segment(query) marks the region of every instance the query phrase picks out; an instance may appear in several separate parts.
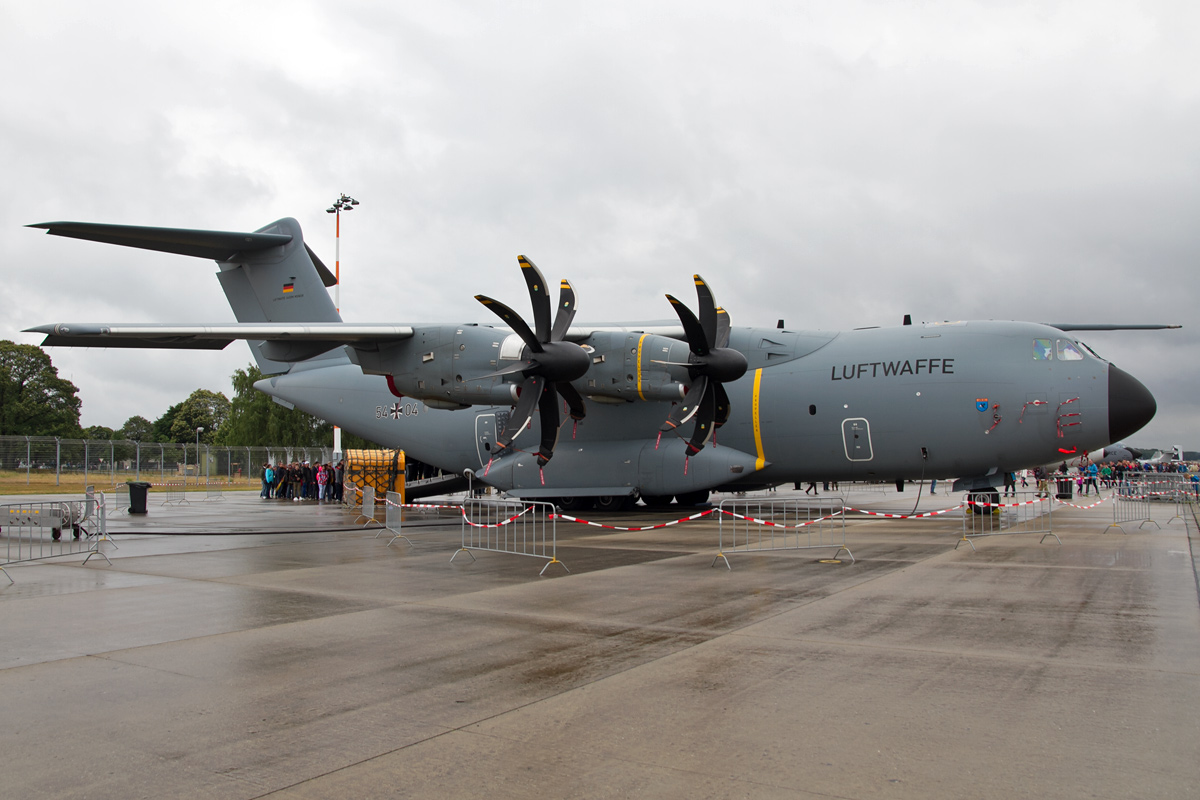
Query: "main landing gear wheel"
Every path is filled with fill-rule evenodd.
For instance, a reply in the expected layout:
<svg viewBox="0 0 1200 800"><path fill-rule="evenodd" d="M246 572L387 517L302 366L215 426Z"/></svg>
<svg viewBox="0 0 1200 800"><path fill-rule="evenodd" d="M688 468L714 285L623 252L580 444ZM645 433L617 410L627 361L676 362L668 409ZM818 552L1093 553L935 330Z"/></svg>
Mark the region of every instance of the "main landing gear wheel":
<svg viewBox="0 0 1200 800"><path fill-rule="evenodd" d="M709 490L701 490L693 492L678 494L675 497L676 503L681 506L694 507L705 503L708 501L710 494Z"/></svg>
<svg viewBox="0 0 1200 800"><path fill-rule="evenodd" d="M662 508L670 505L672 500L671 495L642 495L641 499L644 505L648 508Z"/></svg>
<svg viewBox="0 0 1200 800"><path fill-rule="evenodd" d="M616 512L628 510L632 505L634 501L632 496L628 495L621 496L599 496L595 498L594 504L597 511L604 512Z"/></svg>
<svg viewBox="0 0 1200 800"><path fill-rule="evenodd" d="M585 510L591 507L592 503L592 498L588 497L573 497L568 496L557 498L556 505L564 512L577 512Z"/></svg>
<svg viewBox="0 0 1200 800"><path fill-rule="evenodd" d="M1000 496L998 490L994 489L970 492L968 501L974 514L981 515L991 513L1000 503Z"/></svg>

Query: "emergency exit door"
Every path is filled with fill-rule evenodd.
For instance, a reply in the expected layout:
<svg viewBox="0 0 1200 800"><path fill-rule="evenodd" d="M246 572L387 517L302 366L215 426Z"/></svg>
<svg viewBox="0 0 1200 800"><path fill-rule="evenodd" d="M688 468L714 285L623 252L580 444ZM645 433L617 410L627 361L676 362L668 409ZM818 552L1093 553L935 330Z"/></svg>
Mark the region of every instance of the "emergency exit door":
<svg viewBox="0 0 1200 800"><path fill-rule="evenodd" d="M847 459L853 462L864 461L869 461L873 458L868 421L864 418L851 418L843 421L842 428L845 452Z"/></svg>

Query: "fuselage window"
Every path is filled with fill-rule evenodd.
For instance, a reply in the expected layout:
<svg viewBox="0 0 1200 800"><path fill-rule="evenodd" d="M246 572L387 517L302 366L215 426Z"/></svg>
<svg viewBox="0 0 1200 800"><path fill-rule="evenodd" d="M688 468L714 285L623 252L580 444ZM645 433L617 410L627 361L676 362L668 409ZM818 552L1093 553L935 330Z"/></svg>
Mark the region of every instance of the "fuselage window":
<svg viewBox="0 0 1200 800"><path fill-rule="evenodd" d="M1053 360L1053 345L1052 340L1048 339L1035 338L1033 342L1033 356L1034 360Z"/></svg>
<svg viewBox="0 0 1200 800"><path fill-rule="evenodd" d="M1083 356L1080 350L1070 341L1061 339L1057 341L1057 354L1059 360L1068 361L1082 360Z"/></svg>

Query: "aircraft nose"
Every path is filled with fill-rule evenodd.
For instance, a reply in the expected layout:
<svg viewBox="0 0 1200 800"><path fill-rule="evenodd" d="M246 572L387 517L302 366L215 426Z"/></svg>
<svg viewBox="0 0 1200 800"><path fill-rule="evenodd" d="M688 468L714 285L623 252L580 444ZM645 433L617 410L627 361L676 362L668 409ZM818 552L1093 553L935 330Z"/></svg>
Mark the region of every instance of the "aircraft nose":
<svg viewBox="0 0 1200 800"><path fill-rule="evenodd" d="M1155 415L1157 408L1155 399L1145 386L1126 372L1110 364L1109 371L1108 405L1109 419L1109 436L1111 441L1120 441L1144 427Z"/></svg>

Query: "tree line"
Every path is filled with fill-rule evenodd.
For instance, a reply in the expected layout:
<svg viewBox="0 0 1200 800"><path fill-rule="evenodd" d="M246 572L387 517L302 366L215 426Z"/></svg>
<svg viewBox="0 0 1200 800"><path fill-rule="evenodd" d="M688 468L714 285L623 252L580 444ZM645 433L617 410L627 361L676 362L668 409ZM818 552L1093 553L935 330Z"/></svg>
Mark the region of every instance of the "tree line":
<svg viewBox="0 0 1200 800"><path fill-rule="evenodd" d="M198 426L204 429L199 438L204 443L227 446L318 446L331 444L333 425L299 410L285 408L252 386L264 376L255 365L236 370L232 377L234 396L232 401L222 393L199 388L152 422L141 415L128 418L120 428L80 425L81 402L76 385L58 375L49 355L39 347L0 339L0 434L147 442L187 443L195 441ZM343 432L343 449L352 449L377 446L361 438Z"/></svg>

